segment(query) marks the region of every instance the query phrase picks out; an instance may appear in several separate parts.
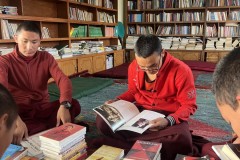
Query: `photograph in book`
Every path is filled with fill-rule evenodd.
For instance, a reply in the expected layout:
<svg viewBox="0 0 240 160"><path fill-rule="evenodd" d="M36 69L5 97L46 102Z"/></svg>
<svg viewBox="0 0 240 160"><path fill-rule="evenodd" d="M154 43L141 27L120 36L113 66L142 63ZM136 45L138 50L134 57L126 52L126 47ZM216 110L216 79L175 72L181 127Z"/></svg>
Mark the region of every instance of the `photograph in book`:
<svg viewBox="0 0 240 160"><path fill-rule="evenodd" d="M99 113L104 116L110 125L115 125L113 124L118 123L124 119L120 112L115 108L110 106L110 105L105 104L97 108L95 108L95 111Z"/></svg>
<svg viewBox="0 0 240 160"><path fill-rule="evenodd" d="M166 116L162 114L157 112L148 110L144 110L140 113L138 109L133 103L126 101L122 100L118 100L118 101L108 104L104 104L93 109L98 115L102 117L102 118L109 126L112 130L114 132L118 130L127 130L139 133L141 134L148 129L151 125L149 122L150 121L157 118L164 117Z"/></svg>

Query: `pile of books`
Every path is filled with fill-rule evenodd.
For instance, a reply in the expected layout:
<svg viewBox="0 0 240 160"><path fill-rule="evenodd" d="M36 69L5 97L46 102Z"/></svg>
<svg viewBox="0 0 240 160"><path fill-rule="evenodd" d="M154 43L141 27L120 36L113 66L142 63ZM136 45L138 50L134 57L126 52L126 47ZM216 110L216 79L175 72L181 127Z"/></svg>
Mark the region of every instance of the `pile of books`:
<svg viewBox="0 0 240 160"><path fill-rule="evenodd" d="M60 59L61 58L59 54L57 49L56 48L48 47L39 47L39 49L37 50L44 51L45 51L52 55L55 59Z"/></svg>
<svg viewBox="0 0 240 160"><path fill-rule="evenodd" d="M239 41L240 40L236 39L233 41L231 37L226 37L228 38L208 38L207 41L205 50L225 50L229 51L235 49L233 48L238 47L239 43Z"/></svg>
<svg viewBox="0 0 240 160"><path fill-rule="evenodd" d="M176 37L170 37L162 38L164 37L159 37L160 41L161 39L162 46L164 49L179 50L202 50L203 46L203 43L201 39L199 38L201 37L188 37L184 38Z"/></svg>
<svg viewBox="0 0 240 160"><path fill-rule="evenodd" d="M86 158L87 154L86 150L87 146L85 141L86 127L70 123L66 123L61 126L51 129L43 134L39 136L41 146L40 148L43 152L44 156L47 158L58 160L67 159L82 159Z"/></svg>

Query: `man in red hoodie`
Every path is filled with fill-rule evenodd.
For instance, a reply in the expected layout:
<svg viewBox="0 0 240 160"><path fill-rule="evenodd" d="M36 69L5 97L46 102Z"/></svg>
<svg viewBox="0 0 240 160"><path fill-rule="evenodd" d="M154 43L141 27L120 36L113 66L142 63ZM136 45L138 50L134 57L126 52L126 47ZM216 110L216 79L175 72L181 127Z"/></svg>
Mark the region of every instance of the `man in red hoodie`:
<svg viewBox="0 0 240 160"><path fill-rule="evenodd" d="M19 115L17 118L17 126L14 133L13 142L17 144L25 137L29 134L33 134L40 131L56 126L60 125L60 122L64 123L73 121L74 117L80 113L80 106L77 100L72 100L72 87L71 82L58 66L56 60L48 52L38 51L38 47L40 46L41 38L41 31L37 24L33 22L23 22L18 27L14 39L17 44L13 52L3 56L0 56L0 83L2 84L10 91L19 107ZM50 103L48 91L48 81L52 76L60 90L60 97L59 101L51 102Z"/></svg>
<svg viewBox="0 0 240 160"><path fill-rule="evenodd" d="M161 157L168 160L175 159L176 153L185 154L191 153L192 149L192 140L187 121L190 115L191 115L197 110L196 101L196 92L192 73L189 67L179 60L172 56L162 48L161 43L158 37L153 35L142 35L137 41L135 45L135 55L136 59L130 64L128 71L128 90L116 98L128 101L133 102L138 106L140 110L153 110L165 114L167 118L159 118L151 121L152 127L147 131L142 134L138 134L128 131L118 131L113 133L99 115L96 120L98 129L104 134L113 138L132 144L137 140L144 140L158 142L163 144L161 151ZM116 100L111 100L106 103L110 103Z"/></svg>

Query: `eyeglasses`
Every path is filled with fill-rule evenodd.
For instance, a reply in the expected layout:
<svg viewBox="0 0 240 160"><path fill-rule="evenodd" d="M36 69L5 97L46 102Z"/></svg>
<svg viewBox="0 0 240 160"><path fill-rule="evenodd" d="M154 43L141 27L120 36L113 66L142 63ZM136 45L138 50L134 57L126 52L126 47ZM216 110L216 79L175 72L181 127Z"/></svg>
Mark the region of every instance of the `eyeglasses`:
<svg viewBox="0 0 240 160"><path fill-rule="evenodd" d="M149 67L142 67L138 65L141 70L145 72L147 72L147 71L151 73L157 73L160 68L160 64L162 57L163 56L160 56L159 61L158 63L154 64Z"/></svg>

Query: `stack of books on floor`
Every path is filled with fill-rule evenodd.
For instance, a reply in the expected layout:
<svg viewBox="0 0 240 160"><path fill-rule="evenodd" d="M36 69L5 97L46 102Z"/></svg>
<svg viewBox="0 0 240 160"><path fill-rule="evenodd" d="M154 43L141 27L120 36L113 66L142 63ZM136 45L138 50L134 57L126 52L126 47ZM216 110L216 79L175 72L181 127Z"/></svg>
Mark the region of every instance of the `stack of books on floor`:
<svg viewBox="0 0 240 160"><path fill-rule="evenodd" d="M70 123L66 123L61 126L51 129L39 137L41 145L40 149L43 151L44 156L48 159L60 160L71 159L79 159L77 160L85 159L87 155L87 151L86 150L87 146L85 141L86 127Z"/></svg>

